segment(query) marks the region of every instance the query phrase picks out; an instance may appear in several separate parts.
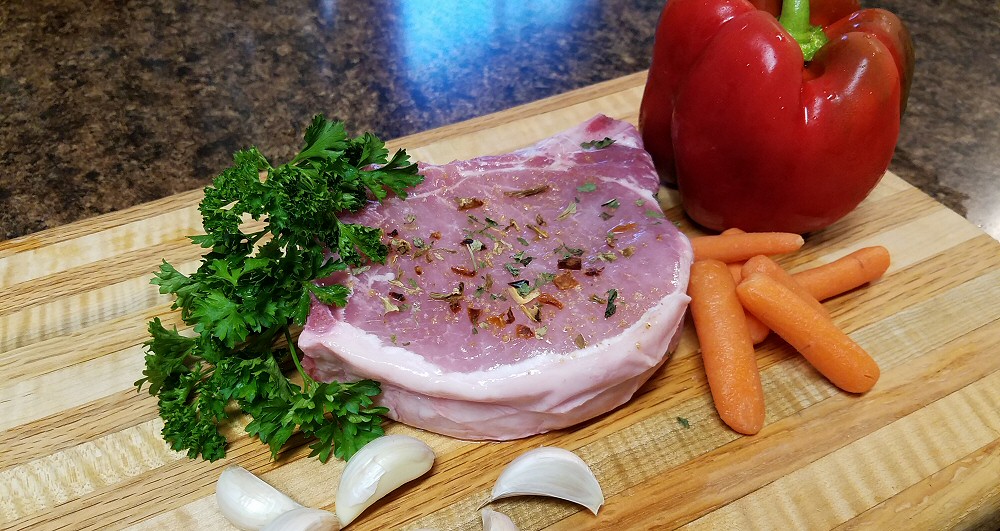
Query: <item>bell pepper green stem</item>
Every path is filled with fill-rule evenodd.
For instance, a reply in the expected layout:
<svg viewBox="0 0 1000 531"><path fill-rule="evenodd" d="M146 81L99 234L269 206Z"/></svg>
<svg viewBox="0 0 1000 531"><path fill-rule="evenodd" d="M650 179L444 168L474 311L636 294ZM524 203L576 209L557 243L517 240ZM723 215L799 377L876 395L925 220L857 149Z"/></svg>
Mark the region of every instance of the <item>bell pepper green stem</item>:
<svg viewBox="0 0 1000 531"><path fill-rule="evenodd" d="M779 21L783 26L799 44L802 49L805 61L810 61L814 56L828 41L820 26L810 25L809 0L783 0L782 8Z"/></svg>

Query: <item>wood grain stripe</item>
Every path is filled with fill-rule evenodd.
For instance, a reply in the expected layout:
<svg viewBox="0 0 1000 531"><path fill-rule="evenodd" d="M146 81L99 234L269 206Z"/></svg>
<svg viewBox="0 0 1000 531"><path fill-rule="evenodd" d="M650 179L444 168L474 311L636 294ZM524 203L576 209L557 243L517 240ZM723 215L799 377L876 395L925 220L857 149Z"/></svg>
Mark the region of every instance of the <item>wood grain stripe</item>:
<svg viewBox="0 0 1000 531"><path fill-rule="evenodd" d="M0 354L0 370L6 377L0 384L0 390L54 371L100 358L112 352L142 344L148 338L147 323L155 317L160 317L165 326L186 330L177 312L171 311L168 304L161 305L129 314L79 330L71 334L59 336L33 344L11 350Z"/></svg>
<svg viewBox="0 0 1000 531"><path fill-rule="evenodd" d="M0 260L0 289L100 260L106 257L138 250L160 242L180 239L198 230L201 225L201 217L195 205L182 209L141 219L128 224L53 244L45 248L24 250Z"/></svg>
<svg viewBox="0 0 1000 531"><path fill-rule="evenodd" d="M67 408L46 417L0 432L0 471L88 442L151 420L158 416L157 401L145 392L139 393L132 389L112 394L76 407Z"/></svg>
<svg viewBox="0 0 1000 531"><path fill-rule="evenodd" d="M0 387L0 409L6 412L0 419L0 431L55 414L65 409L77 407L133 387L134 382L140 378L144 367L144 362L141 345L135 345L76 365L45 373L35 378Z"/></svg>
<svg viewBox="0 0 1000 531"><path fill-rule="evenodd" d="M99 289L105 286L139 278L152 279L163 259L173 264L195 263L199 260L202 250L185 238L155 244L149 247L108 257L52 274L40 277L21 283L0 290L0 317L22 310L31 306L53 303L62 298Z"/></svg>
<svg viewBox="0 0 1000 531"><path fill-rule="evenodd" d="M23 237L0 242L0 266L6 263L4 259L13 255L36 249L47 248L46 254L58 244L72 240L104 232L160 215L173 216L175 212L191 208L199 202L203 192L199 189L178 194L112 213L104 214L59 227L42 231Z"/></svg>
<svg viewBox="0 0 1000 531"><path fill-rule="evenodd" d="M114 485L140 474L163 466L168 463L182 459L184 455L170 450L160 437L163 422L158 418L98 439L77 445L30 462L0 471L0 501L0 515L6 523L24 516L47 510L94 491Z"/></svg>
<svg viewBox="0 0 1000 531"><path fill-rule="evenodd" d="M996 480L1000 475L1000 438L993 441L929 476L837 527L838 530L872 529L895 527L914 529L1000 529L1000 484Z"/></svg>
<svg viewBox="0 0 1000 531"><path fill-rule="evenodd" d="M0 352L35 344L60 336L71 335L82 329L117 320L124 316L145 312L172 303L172 298L158 293L157 287L149 284L149 277L138 277L84 292L62 297L45 304L33 305L21 310L0 317ZM197 263L177 264L178 269L185 272L197 267Z"/></svg>

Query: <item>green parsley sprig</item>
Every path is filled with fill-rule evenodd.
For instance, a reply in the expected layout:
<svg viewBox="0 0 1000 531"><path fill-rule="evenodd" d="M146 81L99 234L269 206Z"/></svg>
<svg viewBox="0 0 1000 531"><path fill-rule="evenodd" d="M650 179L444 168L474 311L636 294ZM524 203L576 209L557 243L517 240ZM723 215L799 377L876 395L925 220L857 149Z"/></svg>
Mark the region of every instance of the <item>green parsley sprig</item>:
<svg viewBox="0 0 1000 531"><path fill-rule="evenodd" d="M337 215L362 209L372 197L382 202L390 192L405 200L408 189L424 180L402 149L390 158L383 142L371 134L349 139L342 123L331 121L317 115L305 132L305 147L292 161L274 168L255 147L240 151L234 155L234 165L215 178L200 204L205 234L191 237L193 242L208 250L195 273L186 276L164 261L152 281L162 293L176 296L173 306L195 335L183 335L174 327L167 329L158 317L150 322L143 377L135 383L139 391L145 385L158 402L164 425L162 435L174 450L216 461L225 455L226 440L219 429L240 410L253 418L245 430L270 446L273 458L296 431L313 440L311 454L326 463L331 454L346 460L364 444L384 433L381 426L386 409L372 405L380 384L369 380L347 383L314 381L303 369L293 339L294 331L306 321L312 298L341 307L347 303L350 289L340 284L317 284L312 281L373 261L384 262L387 255L381 229L342 221ZM299 386L284 374L293 364L303 383Z"/></svg>

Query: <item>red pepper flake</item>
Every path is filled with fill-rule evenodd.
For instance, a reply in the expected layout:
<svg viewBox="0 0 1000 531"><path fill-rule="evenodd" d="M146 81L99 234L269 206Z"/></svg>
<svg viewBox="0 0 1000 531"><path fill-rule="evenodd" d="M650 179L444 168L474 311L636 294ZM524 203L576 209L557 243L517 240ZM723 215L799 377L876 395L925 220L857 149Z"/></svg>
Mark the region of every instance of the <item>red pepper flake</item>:
<svg viewBox="0 0 1000 531"><path fill-rule="evenodd" d="M503 329L506 325L514 322L515 318L512 309L510 306L506 312L497 315L488 317L486 320L488 324L492 325L498 329Z"/></svg>
<svg viewBox="0 0 1000 531"><path fill-rule="evenodd" d="M563 309L564 307L563 303L552 295L542 292L537 299L539 303L551 305L559 309Z"/></svg>
<svg viewBox="0 0 1000 531"><path fill-rule="evenodd" d="M531 339L535 338L535 334L533 330L529 327L522 324L518 324L515 329L515 334L517 338L524 339Z"/></svg>
<svg viewBox="0 0 1000 531"><path fill-rule="evenodd" d="M600 276L604 269L604 267L597 268L591 267L585 270L584 275L594 277Z"/></svg>
<svg viewBox="0 0 1000 531"><path fill-rule="evenodd" d="M476 276L476 271L471 270L464 267L456 266L452 266L451 269L454 272L462 276L469 277L471 278Z"/></svg>
<svg viewBox="0 0 1000 531"><path fill-rule="evenodd" d="M400 302L404 302L405 300L405 295L401 293L395 292L389 292L389 296L393 299Z"/></svg>
<svg viewBox="0 0 1000 531"><path fill-rule="evenodd" d="M616 226L609 231L615 233L622 233L629 232L637 228L637 224L633 222L632 223L622 224Z"/></svg>
<svg viewBox="0 0 1000 531"><path fill-rule="evenodd" d="M470 321L474 325L478 324L482 311L481 309L472 307L471 306L467 309Z"/></svg>
<svg viewBox="0 0 1000 531"><path fill-rule="evenodd" d="M578 256L568 256L558 260L558 268L565 270L580 270L582 267L582 259Z"/></svg>
<svg viewBox="0 0 1000 531"><path fill-rule="evenodd" d="M421 266L418 265L414 267L414 271L417 276L424 274Z"/></svg>
<svg viewBox="0 0 1000 531"><path fill-rule="evenodd" d="M456 314L460 312L461 308L461 302L457 300L452 300L449 305L449 310L450 308L451 312Z"/></svg>
<svg viewBox="0 0 1000 531"><path fill-rule="evenodd" d="M567 290L579 286L579 283L570 271L566 271L556 276L553 280L553 284L560 290Z"/></svg>
<svg viewBox="0 0 1000 531"><path fill-rule="evenodd" d="M435 231L430 234L431 239L440 240L442 236L440 232L439 231Z"/></svg>

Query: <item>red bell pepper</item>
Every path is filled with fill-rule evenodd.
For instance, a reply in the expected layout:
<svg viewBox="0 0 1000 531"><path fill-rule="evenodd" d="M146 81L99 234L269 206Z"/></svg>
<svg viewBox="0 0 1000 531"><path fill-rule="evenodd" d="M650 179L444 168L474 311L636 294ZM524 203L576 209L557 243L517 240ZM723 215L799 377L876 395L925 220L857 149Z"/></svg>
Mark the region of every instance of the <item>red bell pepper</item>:
<svg viewBox="0 0 1000 531"><path fill-rule="evenodd" d="M779 13L777 0L669 0L663 11L656 34L651 68L640 108L639 125L645 145L666 183L676 182L687 214L696 222L715 231L733 227L749 231L809 232L825 227L852 211L873 189L887 169L896 144L913 70L913 49L908 31L896 15L882 9L861 9L857 0L812 0L784 0Z"/></svg>

